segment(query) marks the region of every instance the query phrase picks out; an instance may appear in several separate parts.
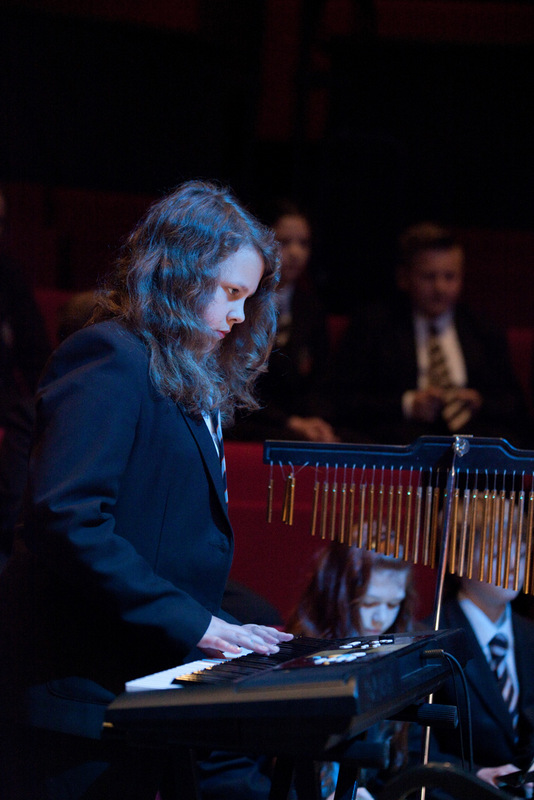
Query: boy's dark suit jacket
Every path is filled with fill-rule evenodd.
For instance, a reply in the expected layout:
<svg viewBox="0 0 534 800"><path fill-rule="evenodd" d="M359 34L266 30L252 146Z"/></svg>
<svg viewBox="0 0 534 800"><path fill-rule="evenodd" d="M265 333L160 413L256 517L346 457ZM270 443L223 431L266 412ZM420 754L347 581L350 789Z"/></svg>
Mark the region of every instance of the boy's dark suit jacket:
<svg viewBox="0 0 534 800"><path fill-rule="evenodd" d="M233 553L233 537L225 503L219 459L205 421L191 418L171 401L156 392L149 378L147 350L139 338L113 320L86 328L65 341L50 360L38 393L36 433L31 459L25 524L15 543L15 552L0 578L0 717L15 714L18 721L69 733L98 737L105 707L129 678L168 668L199 652L192 652L208 626L213 612L218 614Z"/></svg>
<svg viewBox="0 0 534 800"><path fill-rule="evenodd" d="M398 296L390 301L371 305L357 312L338 353L331 383L335 424L347 440L408 444L421 435L446 435L450 433L442 420L427 424L405 419L402 410L401 395L417 386L418 371L412 308L404 296ZM483 397L483 406L462 432L479 436L497 436L507 438L516 446L526 446L528 419L525 401L511 366L505 337L489 323L473 313L465 306L459 305L454 312L454 321L465 361L468 387L477 390Z"/></svg>
<svg viewBox="0 0 534 800"><path fill-rule="evenodd" d="M512 614L515 644L515 657L520 688L519 703L520 718L518 727L519 741L515 745L510 715L507 710L495 679L471 626L456 600L448 600L443 604L440 622L440 628L464 628L467 634L469 650L474 654L464 669L470 696L474 761L477 768L511 763L521 768L527 768L534 759L534 625L531 621L516 614ZM433 735L439 747L440 754L432 753L431 760L454 761L461 755L458 730L440 730L433 728ZM457 705L451 682L434 694L434 702Z"/></svg>

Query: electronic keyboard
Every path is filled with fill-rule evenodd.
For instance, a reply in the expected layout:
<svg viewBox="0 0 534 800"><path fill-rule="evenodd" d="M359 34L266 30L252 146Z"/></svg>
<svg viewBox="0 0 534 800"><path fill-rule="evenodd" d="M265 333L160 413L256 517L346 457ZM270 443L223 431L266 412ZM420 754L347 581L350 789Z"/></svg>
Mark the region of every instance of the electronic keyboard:
<svg viewBox="0 0 534 800"><path fill-rule="evenodd" d="M142 741L262 753L310 755L324 753L363 732L377 722L395 715L408 706L421 701L443 684L450 675L449 661L443 653L451 654L462 666L467 661L465 632L459 629L411 634L406 633L378 636L359 636L346 639L329 640L300 637L280 645L280 651L271 657L254 654L218 661L201 661L134 681L107 708L105 727L109 733Z"/></svg>

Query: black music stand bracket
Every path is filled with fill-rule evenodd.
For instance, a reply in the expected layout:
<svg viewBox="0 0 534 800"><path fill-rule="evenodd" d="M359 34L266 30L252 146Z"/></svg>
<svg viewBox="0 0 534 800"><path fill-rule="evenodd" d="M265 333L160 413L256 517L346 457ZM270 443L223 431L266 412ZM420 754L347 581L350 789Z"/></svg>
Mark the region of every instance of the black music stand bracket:
<svg viewBox="0 0 534 800"><path fill-rule="evenodd" d="M386 464L394 469L409 468L426 470L444 468L450 465L453 446L458 439L469 446L462 454L462 466L470 471L490 469L497 472L510 474L533 473L534 451L515 448L502 438L464 436L421 436L410 445L379 445L342 443L322 444L318 443L269 440L264 442L264 463L321 466L344 465L358 467Z"/></svg>

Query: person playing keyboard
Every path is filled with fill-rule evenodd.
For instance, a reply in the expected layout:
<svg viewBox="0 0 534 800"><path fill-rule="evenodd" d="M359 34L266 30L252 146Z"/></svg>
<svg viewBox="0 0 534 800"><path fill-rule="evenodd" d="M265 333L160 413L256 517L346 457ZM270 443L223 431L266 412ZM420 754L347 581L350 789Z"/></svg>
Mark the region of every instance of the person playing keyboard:
<svg viewBox="0 0 534 800"><path fill-rule="evenodd" d="M167 754L129 747L101 737L105 709L127 681L201 656L246 650L269 655L292 635L254 622L242 626L219 610L234 550L228 511L222 425L231 424L235 408L257 408L252 387L268 358L275 331L274 291L279 277L278 253L273 234L242 208L229 190L204 182L190 181L153 204L127 239L115 270L102 290L91 322L58 346L40 382L23 524L17 533L13 554L0 577L0 795L3 800L103 799L154 800L167 766Z"/></svg>

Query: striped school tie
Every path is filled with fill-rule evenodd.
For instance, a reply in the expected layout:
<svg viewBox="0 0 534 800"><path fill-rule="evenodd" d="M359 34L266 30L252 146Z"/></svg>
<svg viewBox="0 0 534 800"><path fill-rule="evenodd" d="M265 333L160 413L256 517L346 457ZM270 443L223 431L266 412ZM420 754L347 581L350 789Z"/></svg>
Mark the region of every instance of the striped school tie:
<svg viewBox="0 0 534 800"><path fill-rule="evenodd" d="M223 434L221 420L221 416L219 411L214 411L211 415L212 423L216 434L218 451L224 490L224 494L227 505L228 503L228 491L227 486L226 463L224 451Z"/></svg>
<svg viewBox="0 0 534 800"><path fill-rule="evenodd" d="M506 666L506 657L509 645L507 637L501 633L496 633L489 643L490 657L490 666L496 678L500 692L512 718L512 723L514 730L517 726L518 716L517 708L518 700L518 694L514 687L511 677Z"/></svg>
<svg viewBox="0 0 534 800"><path fill-rule="evenodd" d="M451 379L445 355L435 326L429 326L428 353L429 364L428 379L430 385L441 388L445 391L445 401L441 414L451 432L455 432L467 424L471 418L471 410L465 402L458 399L456 395L456 388Z"/></svg>

